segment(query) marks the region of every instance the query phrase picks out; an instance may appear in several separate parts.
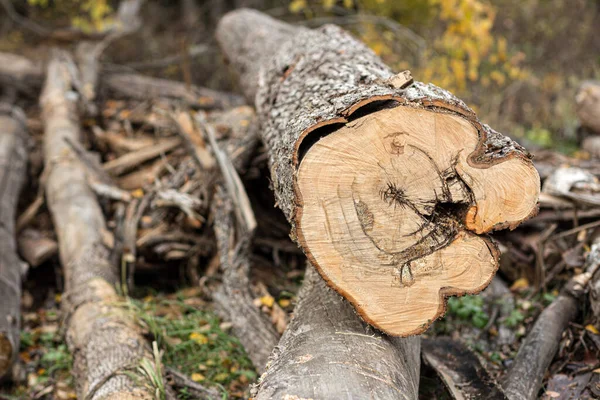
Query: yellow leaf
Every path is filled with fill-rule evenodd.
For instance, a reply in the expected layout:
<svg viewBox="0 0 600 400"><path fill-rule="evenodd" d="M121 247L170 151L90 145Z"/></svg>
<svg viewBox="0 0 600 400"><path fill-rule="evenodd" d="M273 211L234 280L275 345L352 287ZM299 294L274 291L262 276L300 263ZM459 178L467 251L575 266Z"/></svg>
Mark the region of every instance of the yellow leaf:
<svg viewBox="0 0 600 400"><path fill-rule="evenodd" d="M208 343L208 338L203 334L195 332L194 332L190 334L189 339L194 341L198 343L199 344L203 345Z"/></svg>
<svg viewBox="0 0 600 400"><path fill-rule="evenodd" d="M589 324L587 325L586 325L585 329L590 332L594 334L600 334L600 332L594 325L590 324Z"/></svg>
<svg viewBox="0 0 600 400"><path fill-rule="evenodd" d="M325 10L329 10L335 6L336 0L323 0L323 6Z"/></svg>
<svg viewBox="0 0 600 400"><path fill-rule="evenodd" d="M511 291L525 289L529 287L529 283L527 279L528 278L520 278L515 281L510 288Z"/></svg>
<svg viewBox="0 0 600 400"><path fill-rule="evenodd" d="M206 378L200 373L192 373L191 378L194 382L199 382L204 380Z"/></svg>
<svg viewBox="0 0 600 400"><path fill-rule="evenodd" d="M219 373L214 377L214 381L219 382L225 381L229 376L227 373Z"/></svg>
<svg viewBox="0 0 600 400"><path fill-rule="evenodd" d="M260 298L260 300L261 304L266 306L270 308L271 307L274 305L274 301L275 301L273 297L269 295L266 295Z"/></svg>
<svg viewBox="0 0 600 400"><path fill-rule="evenodd" d="M280 299L278 303L283 308L288 307L290 304L291 303L289 299Z"/></svg>
<svg viewBox="0 0 600 400"><path fill-rule="evenodd" d="M144 191L140 188L137 189L131 192L131 195L135 198L140 198L144 196Z"/></svg>
<svg viewBox="0 0 600 400"><path fill-rule="evenodd" d="M306 1L304 0L294 0L289 4L289 8L290 12L294 13L298 13L307 7Z"/></svg>

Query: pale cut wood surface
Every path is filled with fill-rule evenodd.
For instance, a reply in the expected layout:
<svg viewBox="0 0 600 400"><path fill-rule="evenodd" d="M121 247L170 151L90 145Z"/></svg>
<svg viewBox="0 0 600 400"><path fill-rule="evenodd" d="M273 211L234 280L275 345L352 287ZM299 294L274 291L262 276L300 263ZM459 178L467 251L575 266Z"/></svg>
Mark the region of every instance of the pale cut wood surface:
<svg viewBox="0 0 600 400"><path fill-rule="evenodd" d="M296 215L298 239L329 284L351 301L365 320L390 334L404 336L423 332L445 309L444 295L460 295L479 292L488 284L497 268L498 255L492 242L467 231L486 232L498 225L521 221L529 215L540 189L527 183L537 178L537 172L516 158L484 169L471 165L470 156L478 148L479 136L474 127L462 117L415 108L399 106L359 118L315 143L301 161L298 174L298 192L302 201Z"/></svg>

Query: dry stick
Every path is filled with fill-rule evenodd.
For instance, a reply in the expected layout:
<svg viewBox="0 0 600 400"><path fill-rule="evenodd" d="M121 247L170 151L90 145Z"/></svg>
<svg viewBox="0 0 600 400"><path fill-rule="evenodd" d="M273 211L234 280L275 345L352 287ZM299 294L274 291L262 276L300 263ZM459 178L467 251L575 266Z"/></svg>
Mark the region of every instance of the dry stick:
<svg viewBox="0 0 600 400"><path fill-rule="evenodd" d="M189 90L184 83L177 81L152 77L134 73L105 72L99 82L100 90L104 89L119 97L143 100L164 98L180 102L194 108L205 109L223 109L244 104L244 99L240 96L193 85ZM21 56L0 51L0 82L9 87L13 87L25 93L34 93L39 90L44 78L44 68ZM84 92L85 83L78 88Z"/></svg>
<svg viewBox="0 0 600 400"><path fill-rule="evenodd" d="M224 151L220 149L217 143L214 130L211 126L207 124L199 117L197 120L201 128L206 134L208 138L225 182L228 193L234 204L234 208L238 221L243 224L244 229L248 234L252 235L256 227L256 220L248 197L242 182L231 160Z"/></svg>
<svg viewBox="0 0 600 400"><path fill-rule="evenodd" d="M533 400L538 398L538 393L541 387L545 372L551 363L558 349L563 334L568 325L577 315L582 297L592 277L600 265L600 244L594 244L586 260L585 272L572 277L559 295L539 316L521 346L510 369L505 377L503 386L507 397L511 400Z"/></svg>
<svg viewBox="0 0 600 400"><path fill-rule="evenodd" d="M218 310L227 320L231 321L234 333L240 340L257 370L261 374L264 370L271 350L277 343L279 336L270 322L253 303L253 297L250 291L250 283L249 274L250 266L249 255L251 246L252 232L245 229L237 230L233 210L233 206L230 196L220 184L213 200L214 228L223 274L223 284L213 296Z"/></svg>
<svg viewBox="0 0 600 400"><path fill-rule="evenodd" d="M136 167L145 162L160 156L161 154L169 152L173 150L181 144L181 140L178 138L168 138L157 143L157 144L143 148L139 150L131 152L113 160L107 162L102 165L104 171L114 175L120 175Z"/></svg>
<svg viewBox="0 0 600 400"><path fill-rule="evenodd" d="M180 372L173 368L168 367L166 368L167 376L173 380L173 386L180 388L186 388L195 399L202 400L216 400L222 398L216 390L207 388L198 383L194 382L186 375Z"/></svg>
<svg viewBox="0 0 600 400"><path fill-rule="evenodd" d="M225 108L242 105L244 101L240 97L206 88L194 86L188 88L185 83L130 73L112 73L106 75L102 81L102 85L110 91L118 96L143 100L150 98L167 98L182 102L191 107L204 109Z"/></svg>
<svg viewBox="0 0 600 400"><path fill-rule="evenodd" d="M79 140L80 133L76 102L70 92L72 88L69 64L73 62L68 54L56 51L48 66L47 78L41 97L42 117L45 125L44 144L45 167L48 172L46 183L46 197L59 242L60 257L65 277L65 293L63 304L66 316L66 342L74 358L73 372L76 379L78 397L94 399L124 399L136 396L142 399L154 399L153 392L144 385L144 378L137 374L135 367L125 375L122 371L138 366L143 357L152 360L152 356L144 339L128 314L115 304L120 300L114 288L118 281L117 269L110 261L110 251L104 243L106 227L101 208L87 184L85 173L72 149L66 142L66 137L74 142Z"/></svg>
<svg viewBox="0 0 600 400"><path fill-rule="evenodd" d="M202 127L205 132L210 131L212 147L217 158L222 175L228 174L231 187L222 183L217 185L212 204L212 210L214 217L214 227L223 277L223 283L213 296L215 307L221 316L232 323L233 332L240 340L257 370L263 372L271 350L277 343L279 337L268 317L253 305L254 296L250 289L250 251L255 222L252 210L247 202L247 195L236 170L243 171L249 163L258 141L254 111L246 106L233 109L215 118L215 123L221 123L229 129L229 135L223 146L230 151L220 149L216 143L212 126L202 123ZM218 172L214 168L206 175L202 175L203 181L210 186L215 180L214 174ZM245 211L232 212L237 207L232 198L237 198L240 204L247 204ZM197 147L188 146L190 151L195 151ZM198 159L198 165L204 164ZM240 224L243 228L237 229Z"/></svg>
<svg viewBox="0 0 600 400"><path fill-rule="evenodd" d="M15 235L15 214L19 194L25 178L27 163L27 137L25 121L25 116L20 109L6 105L0 103L0 379L9 372L19 348L21 285L22 263L17 254Z"/></svg>
<svg viewBox="0 0 600 400"><path fill-rule="evenodd" d="M27 229L19 234L17 241L19 252L26 262L32 267L36 267L53 257L58 253L58 245L56 241L42 235L42 233L31 229Z"/></svg>

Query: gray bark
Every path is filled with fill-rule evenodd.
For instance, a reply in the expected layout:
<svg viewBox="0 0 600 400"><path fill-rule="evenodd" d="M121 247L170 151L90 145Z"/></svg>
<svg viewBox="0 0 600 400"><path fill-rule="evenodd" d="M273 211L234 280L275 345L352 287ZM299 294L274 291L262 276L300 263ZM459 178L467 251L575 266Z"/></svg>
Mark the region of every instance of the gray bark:
<svg viewBox="0 0 600 400"><path fill-rule="evenodd" d="M214 227L223 274L223 284L213 296L217 309L221 315L232 323L234 333L240 340L257 370L263 373L272 348L276 345L279 337L272 324L262 312L253 303L254 297L250 290L250 263L249 254L251 246L251 238L246 236L236 239L236 223L233 211L233 206L222 185L219 185L213 204L215 223Z"/></svg>
<svg viewBox="0 0 600 400"><path fill-rule="evenodd" d="M396 338L383 335L361 321L350 304L328 287L313 267L309 264L293 318L275 350L266 372L259 380L257 400L282 399L417 399L420 364L420 337Z"/></svg>
<svg viewBox="0 0 600 400"><path fill-rule="evenodd" d="M504 389L507 396L510 400L533 400L538 398L538 393L541 387L545 372L551 363L557 351L564 330L577 313L578 309L577 299L569 295L560 294L551 305L542 312L520 348L512 366L505 378Z"/></svg>
<svg viewBox="0 0 600 400"><path fill-rule="evenodd" d="M182 82L152 77L134 73L109 72L103 73L99 80L96 74L101 70L97 59L98 45L92 50L87 44L80 47L79 62L84 66L79 89L90 102L96 95L96 83L98 83L101 89L107 90L118 97L131 98L142 100L162 98L183 103L190 107L203 109L228 108L244 104L244 97L193 85L189 88ZM45 69L42 65L34 63L25 57L9 53L0 52L0 83L7 86L33 95L39 91L44 80Z"/></svg>
<svg viewBox="0 0 600 400"><path fill-rule="evenodd" d="M21 294L21 262L17 254L15 234L15 216L18 197L25 178L27 159L25 116L20 110L0 103L0 378L10 371L12 363L19 349L20 310Z"/></svg>
<svg viewBox="0 0 600 400"><path fill-rule="evenodd" d="M144 383L136 368L144 357L152 359L145 341L129 315L117 305L119 298L114 288L118 281L117 268L110 261L110 251L105 242L107 232L102 211L86 180L85 171L68 141L75 143L80 140L79 119L77 112L77 97L72 91L72 72L75 67L68 54L56 52L48 65L47 76L40 101L45 129L44 136L44 155L47 178L45 185L47 204L51 214L59 243L59 252L65 278L65 290L63 305L66 316L66 342L74 358L73 372L76 379L78 398L90 400L107 399L153 399L152 391Z"/></svg>

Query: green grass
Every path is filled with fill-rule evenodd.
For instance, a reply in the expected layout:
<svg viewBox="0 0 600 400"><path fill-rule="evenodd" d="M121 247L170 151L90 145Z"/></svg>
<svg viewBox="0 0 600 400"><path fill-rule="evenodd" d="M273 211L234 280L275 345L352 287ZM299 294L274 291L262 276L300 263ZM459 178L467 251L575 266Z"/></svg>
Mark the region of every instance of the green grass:
<svg viewBox="0 0 600 400"><path fill-rule="evenodd" d="M220 388L225 393L238 391L258 377L240 342L221 328L219 318L212 313L187 304L182 296L177 296L173 299L160 297L147 297L145 301L133 300L127 305L142 325L150 332L162 353L162 362L165 366L172 367L189 376L201 384ZM184 399L191 398L183 390L179 398Z"/></svg>

